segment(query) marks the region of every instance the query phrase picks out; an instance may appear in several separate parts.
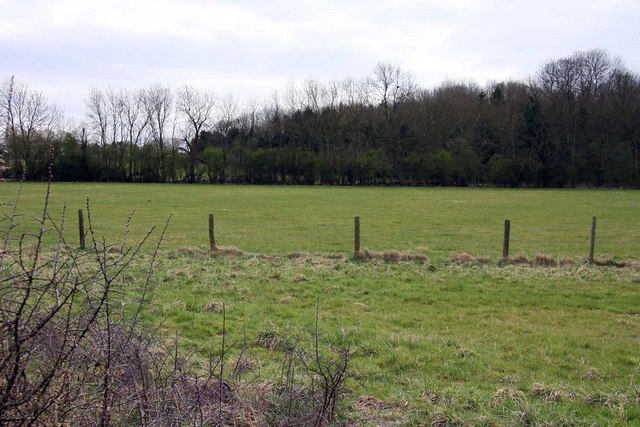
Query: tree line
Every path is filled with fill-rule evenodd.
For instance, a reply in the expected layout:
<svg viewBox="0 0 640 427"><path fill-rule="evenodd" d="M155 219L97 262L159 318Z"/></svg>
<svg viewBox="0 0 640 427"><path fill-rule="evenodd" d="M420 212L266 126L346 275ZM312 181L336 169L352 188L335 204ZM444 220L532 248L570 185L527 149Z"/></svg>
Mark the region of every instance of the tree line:
<svg viewBox="0 0 640 427"><path fill-rule="evenodd" d="M86 113L80 125L67 125L60 110L48 102L42 94L9 77L0 86L0 106L4 131L0 172L5 179L43 180L51 173L57 181L185 182L271 184L497 186L560 187L589 186L640 187L640 75L627 69L621 60L602 50L578 51L567 57L545 62L527 81L494 81L482 86L476 83L448 81L430 89L420 88L412 74L395 65L379 62L371 76L324 83L313 79L291 83L260 104L254 101L242 105L233 95L220 96L188 86L173 90L158 84L141 90L93 89L85 98Z"/></svg>

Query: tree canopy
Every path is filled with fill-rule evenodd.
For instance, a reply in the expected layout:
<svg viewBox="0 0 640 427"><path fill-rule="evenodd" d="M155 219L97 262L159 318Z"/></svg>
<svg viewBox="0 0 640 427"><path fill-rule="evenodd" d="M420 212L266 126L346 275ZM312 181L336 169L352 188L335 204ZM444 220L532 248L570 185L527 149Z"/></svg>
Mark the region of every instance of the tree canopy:
<svg viewBox="0 0 640 427"><path fill-rule="evenodd" d="M621 60L602 50L590 50L545 63L526 81L493 81L482 86L476 83L448 81L429 89L419 87L411 73L389 63L379 63L370 76L323 83L313 79L291 83L261 105L254 102L243 105L231 95L221 97L186 85L175 91L159 85L137 90L94 89L87 95L85 119L77 126L65 126L63 116L42 94L11 78L0 84L0 108L4 133L0 171L4 178L37 180L48 178L50 161L55 180L89 181L246 183L255 184L402 185L481 185L551 187L579 186L640 187L640 76L626 68Z"/></svg>

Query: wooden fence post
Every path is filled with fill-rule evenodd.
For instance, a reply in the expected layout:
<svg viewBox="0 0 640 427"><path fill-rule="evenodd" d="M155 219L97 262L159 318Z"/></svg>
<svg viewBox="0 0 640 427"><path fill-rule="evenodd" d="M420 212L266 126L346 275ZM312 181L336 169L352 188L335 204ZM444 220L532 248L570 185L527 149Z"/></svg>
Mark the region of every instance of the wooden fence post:
<svg viewBox="0 0 640 427"><path fill-rule="evenodd" d="M506 219L504 223L504 229L503 250L503 259L505 259L506 260L509 256L510 233L510 220Z"/></svg>
<svg viewBox="0 0 640 427"><path fill-rule="evenodd" d="M79 231L79 239L80 249L85 249L85 235L84 222L83 211L82 209L78 209Z"/></svg>
<svg viewBox="0 0 640 427"><path fill-rule="evenodd" d="M355 215L354 220L354 229L355 233L354 238L354 254L357 255L360 251L360 217Z"/></svg>
<svg viewBox="0 0 640 427"><path fill-rule="evenodd" d="M209 231L210 249L213 253L213 251L217 251L217 248L215 240L214 227L214 214L210 213L212 214L209 214Z"/></svg>
<svg viewBox="0 0 640 427"><path fill-rule="evenodd" d="M595 246L596 234L596 219L595 215L592 219L591 233L590 246L589 257L588 259L590 263L593 263L594 259Z"/></svg>

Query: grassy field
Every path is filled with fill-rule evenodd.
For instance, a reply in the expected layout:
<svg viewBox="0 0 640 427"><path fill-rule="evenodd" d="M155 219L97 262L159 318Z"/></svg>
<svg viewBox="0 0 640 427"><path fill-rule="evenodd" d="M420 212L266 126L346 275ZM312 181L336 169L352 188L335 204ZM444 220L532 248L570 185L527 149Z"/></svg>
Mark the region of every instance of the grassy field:
<svg viewBox="0 0 640 427"><path fill-rule="evenodd" d="M60 183L52 187L52 214L60 213L65 202L68 208L67 235L71 241L77 242L77 209L84 208L87 196L90 200L94 227L98 236L119 236L131 210L137 209L132 228L132 237L141 237L150 226L162 224L172 215L165 248L208 247L208 213L214 213L216 218L216 238L219 245L236 247L244 251L268 254L285 254L292 251L331 253L348 253L353 250L353 216L360 216L362 225L362 246L374 250L394 249L425 254L434 261L445 259L452 252L463 252L496 258L502 254L503 220L511 219L511 253L531 256L542 253L558 258L566 257L581 258L588 254L592 215L598 218L597 256L621 259L639 259L640 249L640 193L635 191L590 190L539 190L431 188L286 187L107 184L80 184ZM37 213L42 205L45 188L44 184L28 183L23 186L20 202L22 212ZM19 187L16 183L1 183L0 202L12 201Z"/></svg>
<svg viewBox="0 0 640 427"><path fill-rule="evenodd" d="M598 216L598 256L635 261L640 253L640 193L631 191L372 188L276 187L80 184L55 184L52 190L52 212L60 212L65 201L70 211L66 234L76 242L77 210L89 195L96 233L117 244L131 208L137 208L130 238L142 237L145 229L173 215L165 246L158 260L151 300L144 317L167 337L181 335L184 347L204 358L219 351L223 324L222 315L215 307L225 304L227 343L248 342L248 356L266 379L277 379L284 346L264 344L265 336L275 343L294 342L312 344L317 304L321 344L348 345L355 354L351 364L350 395L341 411L342 420L357 425L640 425L640 270L635 265L628 268L598 267L580 262L588 250L591 216ZM512 251L576 259L575 264L549 268L491 263L459 266L447 261L450 252L489 256L496 260L502 253L502 223L508 217L512 222ZM363 245L376 250L395 249L428 255L427 262L358 261L351 258L353 215L362 217ZM261 254L243 257L209 256L206 214L216 212L219 244ZM26 183L20 199L20 211L35 215L41 209L45 186ZM9 202L15 195L17 184L0 184L0 201ZM134 281L149 264L145 253L129 273ZM291 254L296 250L314 254Z"/></svg>
<svg viewBox="0 0 640 427"><path fill-rule="evenodd" d="M223 320L216 307L226 306L227 345L248 342L248 356L260 370L263 378L279 379L285 343L293 342L311 349L317 302L319 306L319 332L322 345L348 346L354 353L351 365L353 376L348 382L351 394L342 416L357 425L620 425L640 425L640 282L638 270L581 265L547 268L520 265L440 266L415 263L375 263L314 256L229 258L209 256L203 252L168 251L160 260L154 294L145 318L153 324L164 318L161 329L169 337L178 331L185 345L204 357L216 354L221 344Z"/></svg>

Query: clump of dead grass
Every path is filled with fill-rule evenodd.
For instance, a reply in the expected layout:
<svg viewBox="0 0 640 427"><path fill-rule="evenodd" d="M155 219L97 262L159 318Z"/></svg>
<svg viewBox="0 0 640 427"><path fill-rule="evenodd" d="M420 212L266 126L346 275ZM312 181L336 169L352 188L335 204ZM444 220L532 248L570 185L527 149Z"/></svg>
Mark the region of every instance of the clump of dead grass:
<svg viewBox="0 0 640 427"><path fill-rule="evenodd" d="M378 410L383 409L389 405L382 400L372 396L362 396L358 398L353 402L354 408L359 411L367 411Z"/></svg>
<svg viewBox="0 0 640 427"><path fill-rule="evenodd" d="M527 265L531 264L527 256L523 253L519 253L518 255L512 257L508 257L504 259L503 260L504 263L512 265Z"/></svg>
<svg viewBox="0 0 640 427"><path fill-rule="evenodd" d="M584 380L593 381L599 381L603 380L604 377L600 371L599 371L595 368L589 368L582 376L583 381Z"/></svg>
<svg viewBox="0 0 640 427"><path fill-rule="evenodd" d="M456 404L459 400L455 397L445 396L438 395L435 391L427 390L421 394L421 399L425 402L433 405L437 405L445 407L450 407Z"/></svg>
<svg viewBox="0 0 640 427"><path fill-rule="evenodd" d="M423 262L422 263L428 262L428 257L422 254L413 254L401 252L396 250L378 251L369 250L368 248L364 248L353 255L356 259L368 261L373 260L383 261L389 263L395 263L403 261Z"/></svg>
<svg viewBox="0 0 640 427"><path fill-rule="evenodd" d="M514 387L510 386L506 386L498 389L492 396L491 401L492 406L497 407L504 406L509 403L515 404L518 408L526 408L528 404L525 394L521 391Z"/></svg>
<svg viewBox="0 0 640 427"><path fill-rule="evenodd" d="M311 254L307 252L295 251L294 252L290 252L287 254L287 258L292 259L301 259L303 260L311 258L312 256Z"/></svg>
<svg viewBox="0 0 640 427"><path fill-rule="evenodd" d="M181 247L177 249L177 252L182 255L192 258L202 259L206 259L210 258L215 255L223 256L236 257L241 257L246 255L244 252L234 247L216 247L213 251L200 248L196 247L188 247Z"/></svg>
<svg viewBox="0 0 640 427"><path fill-rule="evenodd" d="M593 260L585 259L585 262L596 266L603 267L607 267L622 268L634 270L640 270L640 263L633 261L617 261L611 258L594 258Z"/></svg>
<svg viewBox="0 0 640 427"><path fill-rule="evenodd" d="M554 388L548 386L542 383L535 382L531 386L530 391L533 396L540 398L547 402L556 402L562 399L571 399L575 397L575 395L562 389Z"/></svg>
<svg viewBox="0 0 640 427"><path fill-rule="evenodd" d="M212 300L214 301L209 302L204 308L205 311L214 313L218 314L225 310L225 305L222 301L216 300Z"/></svg>
<svg viewBox="0 0 640 427"><path fill-rule="evenodd" d="M429 415L428 420L429 424L428 425L432 427L447 427L460 426L465 424L463 419L458 416L450 411L444 410L437 410Z"/></svg>
<svg viewBox="0 0 640 427"><path fill-rule="evenodd" d="M278 328L271 328L264 331L259 332L257 336L255 341L258 346L271 350L274 350L284 344L286 340L280 335Z"/></svg>
<svg viewBox="0 0 640 427"><path fill-rule="evenodd" d="M232 257L241 257L246 256L244 252L236 248L236 247L231 246L229 247L216 247L212 253L216 255Z"/></svg>
<svg viewBox="0 0 640 427"><path fill-rule="evenodd" d="M291 281L294 283L298 283L304 281L308 280L307 279L304 275L300 274L299 274L294 277L293 277Z"/></svg>
<svg viewBox="0 0 640 427"><path fill-rule="evenodd" d="M523 252L513 257L502 259L498 264L519 265L524 265L534 267L550 267L569 266L577 264L574 260L568 258L558 259L548 255L540 253L536 254L533 258L528 258Z"/></svg>
<svg viewBox="0 0 640 427"><path fill-rule="evenodd" d="M491 258L480 256L474 256L467 253L451 253L448 258L449 265L450 264L462 266L474 266L487 264L491 262Z"/></svg>
<svg viewBox="0 0 640 427"><path fill-rule="evenodd" d="M534 266L550 267L554 267L559 266L559 262L557 260L550 256L543 254L537 254L531 261L530 259L530 264Z"/></svg>
<svg viewBox="0 0 640 427"><path fill-rule="evenodd" d="M191 258L204 259L211 257L211 252L203 250L203 249L195 247L181 247L176 250L180 254Z"/></svg>

